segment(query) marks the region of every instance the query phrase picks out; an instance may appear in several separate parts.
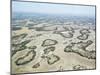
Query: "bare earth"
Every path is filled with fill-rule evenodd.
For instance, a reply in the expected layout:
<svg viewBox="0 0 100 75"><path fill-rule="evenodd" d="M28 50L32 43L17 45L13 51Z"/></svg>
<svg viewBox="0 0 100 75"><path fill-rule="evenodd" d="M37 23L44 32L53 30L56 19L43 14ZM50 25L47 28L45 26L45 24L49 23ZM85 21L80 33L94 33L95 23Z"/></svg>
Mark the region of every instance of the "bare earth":
<svg viewBox="0 0 100 75"><path fill-rule="evenodd" d="M95 52L96 54L95 47L95 27L90 25L69 25L54 25L44 24L45 23L37 25L36 26L32 26L31 29L27 27L22 27L22 29L20 30L12 31L12 72L13 74L18 73L31 73L40 72L57 71L74 70L94 69L95 69L96 66L95 65L96 57Z"/></svg>

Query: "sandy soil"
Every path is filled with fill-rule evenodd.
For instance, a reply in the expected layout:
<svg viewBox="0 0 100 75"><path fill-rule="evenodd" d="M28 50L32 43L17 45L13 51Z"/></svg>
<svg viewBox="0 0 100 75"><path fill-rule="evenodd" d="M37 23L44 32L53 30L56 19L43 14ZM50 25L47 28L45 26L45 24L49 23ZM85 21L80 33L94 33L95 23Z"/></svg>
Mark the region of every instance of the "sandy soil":
<svg viewBox="0 0 100 75"><path fill-rule="evenodd" d="M42 25L33 26L32 28L34 29L29 29L28 27L24 27L20 30L12 31L13 35L12 37L15 36L20 35L26 33L27 35L27 36L23 38L19 37L17 39L22 39L16 41L20 43L26 40L30 40L30 42L24 45L28 48L26 48L23 50L18 50L12 57L12 73L27 73L32 72L30 73L39 72L57 71L72 70L89 69L95 69L95 57L96 59L95 52L95 30L94 26L84 25L85 26L73 25L46 25L40 24ZM35 53L27 54L27 53L32 50L34 50L36 53L35 57L34 54ZM66 52L63 50L67 47L65 46L69 46L72 48L68 48ZM92 42L92 43L88 45L87 42L89 40L93 41ZM18 61L20 65L18 65L14 62ZM82 46L81 44L77 44L78 42L82 42ZM36 48L29 48L33 46L36 46ZM51 47L55 47L54 51L53 49L52 51ZM47 52L45 55L44 51L48 51ZM12 41L15 40L17 40L16 39L12 39ZM17 47L16 45L15 49ZM15 43L17 42L12 42ZM24 64L22 63L25 62ZM34 57L32 57L33 55ZM13 46L12 47L13 49ZM72 49L74 50L71 50ZM84 53L81 53L82 52Z"/></svg>

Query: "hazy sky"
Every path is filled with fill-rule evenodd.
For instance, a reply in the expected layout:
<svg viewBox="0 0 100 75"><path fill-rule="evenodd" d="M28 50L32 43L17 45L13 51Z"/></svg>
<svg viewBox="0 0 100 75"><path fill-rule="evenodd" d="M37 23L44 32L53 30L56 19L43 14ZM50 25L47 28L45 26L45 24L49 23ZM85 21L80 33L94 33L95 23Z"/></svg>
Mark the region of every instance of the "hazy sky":
<svg viewBox="0 0 100 75"><path fill-rule="evenodd" d="M37 13L41 13L54 14L63 14L66 15L64 14L76 15L91 16L95 16L95 6L86 6L74 5L70 5L58 4L54 4L42 3L28 2L19 2L13 1L12 4L12 11L15 12L32 12L33 14L33 12Z"/></svg>

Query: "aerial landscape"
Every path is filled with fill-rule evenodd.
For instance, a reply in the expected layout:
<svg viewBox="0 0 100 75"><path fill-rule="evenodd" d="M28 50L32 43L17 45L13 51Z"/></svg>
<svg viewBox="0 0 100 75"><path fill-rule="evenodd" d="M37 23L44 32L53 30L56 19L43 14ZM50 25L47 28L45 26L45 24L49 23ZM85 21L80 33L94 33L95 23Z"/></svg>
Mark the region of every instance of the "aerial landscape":
<svg viewBox="0 0 100 75"><path fill-rule="evenodd" d="M12 36L11 37L11 67L12 69L11 70L12 74L31 73L46 72L65 71L88 70L92 70L96 68L96 42L95 37L96 39L95 33L96 35L95 10L95 6L83 5L75 5L65 4L61 4L34 2L28 2L12 1L12 23L11 27L12 33L11 31Z"/></svg>

